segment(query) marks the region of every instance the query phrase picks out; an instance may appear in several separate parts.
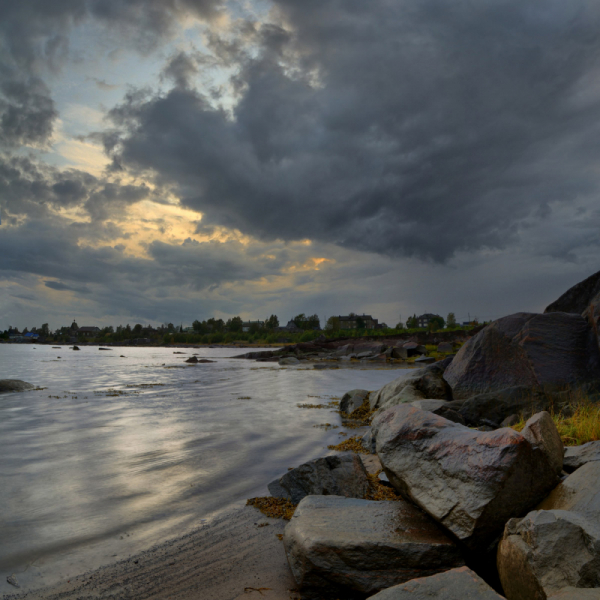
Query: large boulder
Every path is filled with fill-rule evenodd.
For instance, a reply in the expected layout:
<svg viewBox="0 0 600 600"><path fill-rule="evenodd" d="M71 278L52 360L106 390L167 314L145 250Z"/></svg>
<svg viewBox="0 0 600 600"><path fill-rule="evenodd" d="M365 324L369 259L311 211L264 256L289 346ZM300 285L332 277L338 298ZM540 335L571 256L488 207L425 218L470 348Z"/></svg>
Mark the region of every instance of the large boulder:
<svg viewBox="0 0 600 600"><path fill-rule="evenodd" d="M300 362L298 358L294 357L283 357L278 360L279 365L285 366L298 365Z"/></svg>
<svg viewBox="0 0 600 600"><path fill-rule="evenodd" d="M486 425L498 428L506 418L514 414L531 414L549 408L552 402L551 397L542 391L524 386L518 386L487 393L479 394L464 401L458 410L469 426L476 426Z"/></svg>
<svg viewBox="0 0 600 600"><path fill-rule="evenodd" d="M27 391L35 388L35 386L22 380L5 379L0 381L0 393L7 392L16 392Z"/></svg>
<svg viewBox="0 0 600 600"><path fill-rule="evenodd" d="M355 389L345 393L340 402L340 411L349 415L356 410L361 407L365 400L369 396L369 391L360 389Z"/></svg>
<svg viewBox="0 0 600 600"><path fill-rule="evenodd" d="M582 316L564 313L535 314L531 313L516 313L493 322L464 344L444 373L444 377L451 386L454 398L459 399L519 386L535 389L598 385L600 381L600 354L594 330Z"/></svg>
<svg viewBox="0 0 600 600"><path fill-rule="evenodd" d="M429 399L452 400L450 387L444 378L444 366L436 363L427 367L411 371L387 384L375 392L371 393L369 400L371 410L386 408L403 403L408 403L420 400Z"/></svg>
<svg viewBox="0 0 600 600"><path fill-rule="evenodd" d="M309 462L289 471L280 478L268 484L269 493L274 497L286 498L296 504L308 495L336 495L355 498L364 498L369 489L369 483L366 471L358 454L352 453L344 453L336 455L329 456Z"/></svg>
<svg viewBox="0 0 600 600"><path fill-rule="evenodd" d="M467 567L460 567L432 576L414 579L410 581L384 590L373 596L368 600L500 600L504 598L498 594L482 579L474 572Z"/></svg>
<svg viewBox="0 0 600 600"><path fill-rule="evenodd" d="M470 548L481 548L486 546L500 533L509 518L523 514L538 503L559 482L556 473L540 448L529 443L521 434L507 428L489 432L476 431L429 412L422 411L407 405L400 405L384 411L375 417L372 428L376 431L376 448L385 472L393 486L405 497L413 501Z"/></svg>
<svg viewBox="0 0 600 600"><path fill-rule="evenodd" d="M508 600L528 600L532 598L546 598L568 587L583 588L600 588L600 531L598 524L600 517L600 462L589 462L564 480L552 492L535 510L522 519L512 519L507 523L503 537L498 549L498 568L502 584Z"/></svg>
<svg viewBox="0 0 600 600"><path fill-rule="evenodd" d="M309 496L300 503L284 534L284 545L292 573L305 598L326 597L337 598L358 593L366 595L418 577L432 575L465 564L456 545L420 510L405 501L390 501L378 502L329 496Z"/></svg>
<svg viewBox="0 0 600 600"><path fill-rule="evenodd" d="M543 411L534 415L527 421L525 426L521 433L525 439L535 446L539 447L546 456L550 464L557 475L561 474L563 466L564 447L562 441L555 424L552 418L548 412Z"/></svg>
<svg viewBox="0 0 600 600"><path fill-rule="evenodd" d="M579 446L567 447L564 454L563 461L563 468L566 472L571 473L585 464L589 462L600 461L600 441L593 441Z"/></svg>

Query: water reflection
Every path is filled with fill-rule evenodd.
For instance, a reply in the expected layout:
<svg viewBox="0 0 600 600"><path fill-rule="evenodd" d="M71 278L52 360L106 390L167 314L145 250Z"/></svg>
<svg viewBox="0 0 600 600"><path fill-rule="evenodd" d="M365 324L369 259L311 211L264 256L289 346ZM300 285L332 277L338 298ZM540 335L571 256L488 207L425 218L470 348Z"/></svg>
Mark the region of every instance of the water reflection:
<svg viewBox="0 0 600 600"><path fill-rule="evenodd" d="M326 445L339 442L339 430L328 431L313 426L324 422L339 423L339 416L328 410L304 410L296 407L313 395L328 400L353 388L376 389L401 373L378 369L319 370L291 368L227 358L240 351L225 349L191 350L184 355L174 355L172 349L132 348L101 352L95 347L82 347L81 352L37 346L0 346L0 377L26 380L46 389L24 393L0 395L0 531L0 572L17 569L44 557L105 540L119 539L130 552L183 533L198 524L199 520L247 498L266 493L266 484L289 467L327 453ZM184 366L183 361L192 353L217 360L213 363Z"/></svg>

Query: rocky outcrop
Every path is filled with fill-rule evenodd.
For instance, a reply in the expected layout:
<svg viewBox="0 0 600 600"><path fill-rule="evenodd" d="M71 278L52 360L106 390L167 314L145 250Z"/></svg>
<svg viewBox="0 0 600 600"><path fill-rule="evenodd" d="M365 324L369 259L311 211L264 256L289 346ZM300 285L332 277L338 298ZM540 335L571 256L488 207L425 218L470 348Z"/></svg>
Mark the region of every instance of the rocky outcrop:
<svg viewBox="0 0 600 600"><path fill-rule="evenodd" d="M513 519L508 522L498 549L498 570L508 600L524 600L549 597L568 587L583 588L600 588L600 531L597 524L600 519L600 462L588 462L559 484L545 500L532 512L522 519Z"/></svg>
<svg viewBox="0 0 600 600"><path fill-rule="evenodd" d="M564 447L560 436L552 418L548 412L544 411L534 415L527 421L525 426L521 433L523 437L533 445L539 447L546 456L551 466L558 476L562 472L563 464Z"/></svg>
<svg viewBox="0 0 600 600"><path fill-rule="evenodd" d="M537 314L529 313L517 313L493 322L464 344L444 373L444 377L451 387L455 399L466 399L478 394L494 392L513 387L522 386L532 389L598 385L600 369L600 354L594 331L583 317L574 314L560 313Z"/></svg>
<svg viewBox="0 0 600 600"><path fill-rule="evenodd" d="M544 313L561 312L583 314L593 302L600 300L600 271L572 287L545 309Z"/></svg>
<svg viewBox="0 0 600 600"><path fill-rule="evenodd" d="M301 362L295 357L286 357L284 358L280 358L278 361L279 365L285 366L296 365L297 365Z"/></svg>
<svg viewBox="0 0 600 600"><path fill-rule="evenodd" d="M444 368L437 363L424 368L412 371L396 379L370 395L369 400L371 410L390 407L398 404L414 402L419 400L432 399L450 400L452 396L450 387L444 378Z"/></svg>
<svg viewBox="0 0 600 600"><path fill-rule="evenodd" d="M477 427L483 425L488 425L495 428L500 427L505 419L514 414L521 414L530 415L542 410L546 410L551 405L551 399L549 395L541 391L524 386L519 386L504 389L494 392L479 394L464 401L458 410L468 425Z"/></svg>
<svg viewBox="0 0 600 600"><path fill-rule="evenodd" d="M482 579L475 573L467 567L460 567L433 576L414 579L406 583L386 589L373 596L368 600L500 600L504 598L498 594Z"/></svg>
<svg viewBox="0 0 600 600"><path fill-rule="evenodd" d="M9 392L18 392L31 390L35 388L35 386L22 380L5 379L0 381L0 393Z"/></svg>
<svg viewBox="0 0 600 600"><path fill-rule="evenodd" d="M537 504L557 483L558 479L546 456L539 447L533 446L519 433L507 428L489 432L475 431L429 412L421 411L411 406L400 405L384 411L374 418L373 429L376 433L376 449L386 474L392 484L405 498L409 498L470 548L483 548L500 533L509 518L522 514Z"/></svg>
<svg viewBox="0 0 600 600"><path fill-rule="evenodd" d="M564 454L563 463L563 469L568 473L572 472L589 462L600 461L600 441L593 441L579 446L567 447Z"/></svg>
<svg viewBox="0 0 600 600"><path fill-rule="evenodd" d="M369 396L369 391L360 389L355 389L345 393L340 402L340 410L341 412L349 415L356 410L360 408L365 400Z"/></svg>
<svg viewBox="0 0 600 600"><path fill-rule="evenodd" d="M268 487L270 494L274 497L286 498L296 504L309 495L335 495L354 498L364 498L369 490L369 484L366 471L359 456L353 453L345 453L317 459L304 464L288 472L280 478L270 483Z"/></svg>
<svg viewBox="0 0 600 600"><path fill-rule="evenodd" d="M366 595L418 577L432 575L464 564L458 548L431 520L413 505L402 501L378 502L329 496L309 496L300 503L284 532L284 545L292 573L305 598L344 597L357 593Z"/></svg>

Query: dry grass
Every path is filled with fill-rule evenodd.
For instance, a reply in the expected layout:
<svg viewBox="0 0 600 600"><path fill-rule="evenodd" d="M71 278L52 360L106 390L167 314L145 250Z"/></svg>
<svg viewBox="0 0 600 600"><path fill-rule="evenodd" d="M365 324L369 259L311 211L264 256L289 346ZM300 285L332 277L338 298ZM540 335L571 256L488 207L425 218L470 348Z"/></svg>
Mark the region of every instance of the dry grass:
<svg viewBox="0 0 600 600"><path fill-rule="evenodd" d="M358 453L367 454L371 454L363 446L361 442L359 436L353 436L342 442L336 445L329 445L327 449L338 451L352 451Z"/></svg>
<svg viewBox="0 0 600 600"><path fill-rule="evenodd" d="M369 480L370 489L366 497L367 500L380 501L396 501L402 499L393 488L383 484L378 478L380 471L375 474L368 474L367 476Z"/></svg>
<svg viewBox="0 0 600 600"><path fill-rule="evenodd" d="M272 518L281 518L285 520L290 520L294 513L297 506L287 499L268 497L259 497L248 499L246 504L253 506L260 510L265 515Z"/></svg>
<svg viewBox="0 0 600 600"><path fill-rule="evenodd" d="M600 440L600 405L589 402L583 402L571 407L567 410L556 412L551 408L550 412L564 445L567 446L574 446L584 444L591 441L596 441ZM512 428L520 432L524 428L526 421L525 417L521 416L520 421L513 426Z"/></svg>

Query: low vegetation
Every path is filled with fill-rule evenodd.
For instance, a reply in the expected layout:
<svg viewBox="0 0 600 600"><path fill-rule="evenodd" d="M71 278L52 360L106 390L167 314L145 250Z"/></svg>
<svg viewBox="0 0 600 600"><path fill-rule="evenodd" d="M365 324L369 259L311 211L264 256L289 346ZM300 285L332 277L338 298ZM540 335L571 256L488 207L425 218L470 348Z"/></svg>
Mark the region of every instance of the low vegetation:
<svg viewBox="0 0 600 600"><path fill-rule="evenodd" d="M362 444L359 436L353 436L336 445L328 445L328 449L336 451L352 451L358 453L366 454L370 454L369 452Z"/></svg>
<svg viewBox="0 0 600 600"><path fill-rule="evenodd" d="M248 499L246 504L255 507L268 517L275 518L281 518L285 520L290 520L294 513L297 506L290 501L286 499L270 497L258 497L254 498Z"/></svg>

